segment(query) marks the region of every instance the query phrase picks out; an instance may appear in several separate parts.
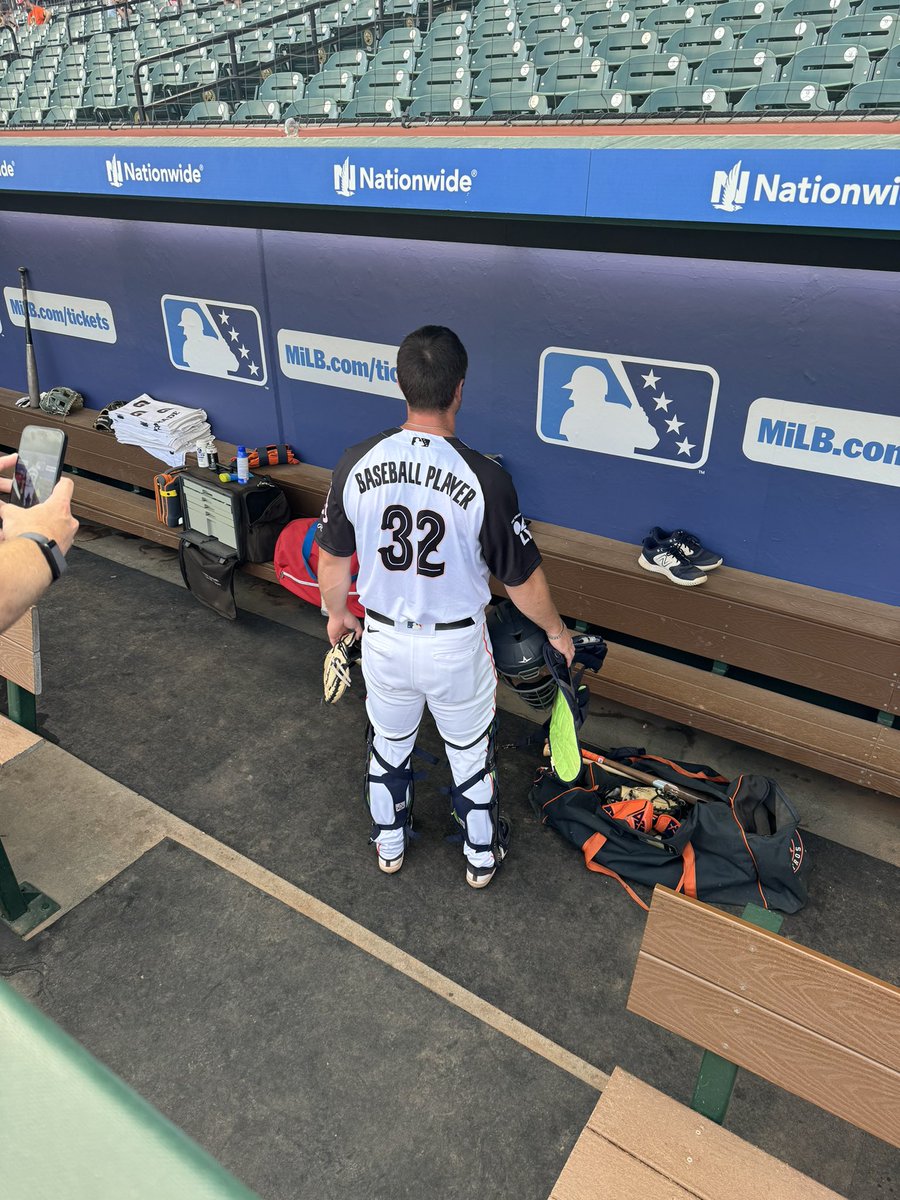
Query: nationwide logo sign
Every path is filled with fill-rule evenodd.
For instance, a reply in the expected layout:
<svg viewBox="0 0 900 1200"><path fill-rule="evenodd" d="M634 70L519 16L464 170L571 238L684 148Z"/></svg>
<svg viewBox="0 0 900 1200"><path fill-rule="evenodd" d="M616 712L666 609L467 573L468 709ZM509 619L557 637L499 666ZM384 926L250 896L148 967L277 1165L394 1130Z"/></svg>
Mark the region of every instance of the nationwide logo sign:
<svg viewBox="0 0 900 1200"><path fill-rule="evenodd" d="M709 201L714 209L727 213L739 213L748 202L789 206L800 205L876 208L895 208L900 202L900 174L889 179L873 180L830 181L821 173L791 177L783 173L745 170L740 159L728 169L714 170Z"/></svg>
<svg viewBox="0 0 900 1200"><path fill-rule="evenodd" d="M203 164L180 163L175 166L157 167L150 163L139 163L129 160L122 160L115 154L106 161L106 172L108 185L117 189L121 188L127 183L174 183L192 186L202 183Z"/></svg>
<svg viewBox="0 0 900 1200"><path fill-rule="evenodd" d="M467 194L471 192L478 169L473 169L467 173L455 168L451 170L444 168L430 172L405 171L395 167L389 167L383 170L355 164L348 155L343 161L333 164L333 184L335 194L343 198L351 198L359 192L413 192Z"/></svg>
<svg viewBox="0 0 900 1200"><path fill-rule="evenodd" d="M15 162L12 160L0 160L0 178L15 178Z"/></svg>

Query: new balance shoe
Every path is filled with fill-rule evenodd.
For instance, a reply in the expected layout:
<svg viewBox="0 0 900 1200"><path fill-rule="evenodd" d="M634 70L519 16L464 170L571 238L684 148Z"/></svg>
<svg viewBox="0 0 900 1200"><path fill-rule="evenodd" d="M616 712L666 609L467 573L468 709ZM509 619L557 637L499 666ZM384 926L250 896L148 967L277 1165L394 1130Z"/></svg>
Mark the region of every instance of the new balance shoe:
<svg viewBox="0 0 900 1200"><path fill-rule="evenodd" d="M674 548L690 564L705 572L712 571L723 564L722 556L704 547L697 536L680 528L669 533L655 526L644 540L644 547L647 548L648 541L652 541L656 547Z"/></svg>
<svg viewBox="0 0 900 1200"><path fill-rule="evenodd" d="M663 574L678 586L691 587L699 585L706 581L706 574L698 567L691 565L685 557L673 546L655 546L652 539L645 539L638 561L639 566L648 571Z"/></svg>
<svg viewBox="0 0 900 1200"><path fill-rule="evenodd" d="M499 816L499 826L498 843L494 852L495 862L490 866L479 868L473 866L467 862L466 871L466 880L470 887L477 889L485 888L493 879L501 862L505 859L509 848L510 832L509 823L505 817Z"/></svg>
<svg viewBox="0 0 900 1200"><path fill-rule="evenodd" d="M397 857L391 859L383 858L379 850L378 855L378 866L381 871L387 874L395 873L401 869L404 859L404 854L403 850Z"/></svg>

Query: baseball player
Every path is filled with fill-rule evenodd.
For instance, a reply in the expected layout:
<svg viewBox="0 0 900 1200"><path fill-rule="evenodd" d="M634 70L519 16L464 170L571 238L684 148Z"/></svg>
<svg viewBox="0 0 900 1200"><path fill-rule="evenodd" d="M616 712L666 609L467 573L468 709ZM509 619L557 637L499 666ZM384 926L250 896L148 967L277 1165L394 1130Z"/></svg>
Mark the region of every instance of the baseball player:
<svg viewBox="0 0 900 1200"><path fill-rule="evenodd" d="M405 338L397 354L397 380L409 407L406 421L347 450L336 467L318 529L318 575L332 646L349 630L361 637L363 626L347 609L351 555L358 553L357 592L366 611L362 658L370 726L366 788L379 869L390 875L401 868L410 830L413 785L411 757L426 702L444 741L453 777L452 811L463 833L467 883L475 889L488 885L508 848L508 825L500 813L494 758L495 672L484 617L491 573L502 583L516 606L543 629L570 663L574 652L571 637L552 602L537 548L523 518L511 477L498 465L455 438L455 422L461 403L468 362L465 349L451 329L426 325Z"/></svg>

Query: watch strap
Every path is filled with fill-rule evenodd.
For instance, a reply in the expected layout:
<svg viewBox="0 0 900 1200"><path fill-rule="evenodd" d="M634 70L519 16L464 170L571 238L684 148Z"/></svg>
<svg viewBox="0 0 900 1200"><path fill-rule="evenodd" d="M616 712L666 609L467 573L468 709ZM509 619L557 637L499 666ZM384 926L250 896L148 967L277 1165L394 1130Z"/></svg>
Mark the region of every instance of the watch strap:
<svg viewBox="0 0 900 1200"><path fill-rule="evenodd" d="M66 560L57 543L44 535L34 532L26 532L18 535L18 537L33 541L40 548L51 571L53 583L67 570Z"/></svg>

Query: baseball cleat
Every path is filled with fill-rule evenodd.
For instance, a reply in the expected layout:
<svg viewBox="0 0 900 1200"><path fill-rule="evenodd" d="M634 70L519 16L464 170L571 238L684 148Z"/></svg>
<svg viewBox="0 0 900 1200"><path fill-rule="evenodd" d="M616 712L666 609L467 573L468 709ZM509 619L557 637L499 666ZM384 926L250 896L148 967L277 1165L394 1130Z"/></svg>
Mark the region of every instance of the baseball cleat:
<svg viewBox="0 0 900 1200"><path fill-rule="evenodd" d="M509 844L509 824L507 819L501 815L499 819L500 827L499 843L495 850L495 863L486 867L475 867L467 862L466 875L466 880L470 887L477 889L485 888L492 880L500 865L507 855Z"/></svg>
<svg viewBox="0 0 900 1200"><path fill-rule="evenodd" d="M379 852L378 857L378 864L379 868L383 873L390 874L396 873L402 867L404 859L404 854L402 851L399 856L392 859L383 858Z"/></svg>
<svg viewBox="0 0 900 1200"><path fill-rule="evenodd" d="M648 542L652 542L654 547L674 549L690 564L705 572L711 571L722 565L723 559L721 555L704 547L697 536L687 531L680 529L668 533L655 526L644 540L644 548L648 548Z"/></svg>

